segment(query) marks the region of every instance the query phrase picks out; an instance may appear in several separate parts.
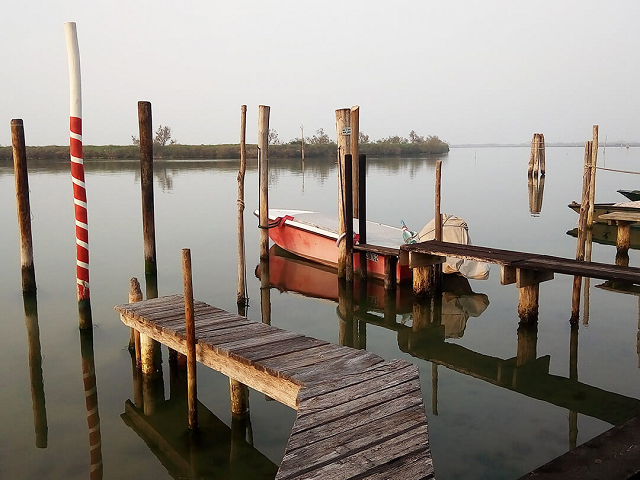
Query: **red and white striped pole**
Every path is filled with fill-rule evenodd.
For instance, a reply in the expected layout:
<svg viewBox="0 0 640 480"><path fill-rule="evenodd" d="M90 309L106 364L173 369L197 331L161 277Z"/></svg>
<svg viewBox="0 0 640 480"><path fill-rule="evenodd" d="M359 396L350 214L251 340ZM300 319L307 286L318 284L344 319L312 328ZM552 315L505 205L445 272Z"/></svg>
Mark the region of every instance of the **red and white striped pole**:
<svg viewBox="0 0 640 480"><path fill-rule="evenodd" d="M70 152L75 212L77 264L77 293L80 318L80 328L91 328L91 322L89 284L89 261L87 207L82 144L82 106L80 60L76 26L75 22L64 23L68 59L70 94Z"/></svg>

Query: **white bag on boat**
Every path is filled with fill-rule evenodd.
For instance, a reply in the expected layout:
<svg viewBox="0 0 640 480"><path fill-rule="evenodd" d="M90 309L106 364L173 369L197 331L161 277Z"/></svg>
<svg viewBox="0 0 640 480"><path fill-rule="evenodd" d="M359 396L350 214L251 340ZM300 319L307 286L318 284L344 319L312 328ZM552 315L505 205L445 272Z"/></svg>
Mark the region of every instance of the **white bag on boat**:
<svg viewBox="0 0 640 480"><path fill-rule="evenodd" d="M463 275L467 278L483 280L488 278L490 269L488 264L471 260L447 257L443 267L443 273L459 273ZM456 243L466 245L471 245L467 223L461 218L451 215L442 214L443 222L442 234L444 242ZM432 219L429 223L424 226L418 235L419 241L435 240L435 219Z"/></svg>

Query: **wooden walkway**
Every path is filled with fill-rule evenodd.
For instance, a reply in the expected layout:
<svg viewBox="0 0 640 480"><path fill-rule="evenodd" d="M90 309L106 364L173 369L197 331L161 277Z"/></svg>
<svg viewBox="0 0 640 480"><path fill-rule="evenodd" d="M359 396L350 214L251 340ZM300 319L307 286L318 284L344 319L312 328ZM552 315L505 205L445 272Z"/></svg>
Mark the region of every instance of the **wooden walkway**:
<svg viewBox="0 0 640 480"><path fill-rule="evenodd" d="M426 255L436 257L453 257L497 264L507 268L531 271L549 272L610 280L624 280L640 284L640 268L614 265L594 262L581 261L559 257L470 245L464 245L445 242L428 241L425 242L401 246L401 263L411 262L406 255ZM509 277L508 273L502 277Z"/></svg>
<svg viewBox="0 0 640 480"><path fill-rule="evenodd" d="M428 430L417 366L400 360L386 361L373 353L343 347L247 319L195 300L196 354L199 362L247 385L297 410L297 415L276 480L308 479L430 479L435 478L428 438ZM114 307L125 324L179 352L186 353L184 304L182 294Z"/></svg>

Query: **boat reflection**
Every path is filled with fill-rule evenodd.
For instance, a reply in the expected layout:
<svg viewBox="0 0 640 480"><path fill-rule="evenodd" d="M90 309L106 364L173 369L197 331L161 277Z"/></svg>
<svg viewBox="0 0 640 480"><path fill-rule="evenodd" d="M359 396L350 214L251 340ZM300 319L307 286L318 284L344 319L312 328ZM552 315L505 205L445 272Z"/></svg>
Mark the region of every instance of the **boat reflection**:
<svg viewBox="0 0 640 480"><path fill-rule="evenodd" d="M369 323L385 325L394 330L400 316L398 326L410 328L425 319L417 318L423 314L424 308L416 309L411 285L398 285L394 291L386 291L382 282L372 281L362 282L357 276L354 282L352 294L337 281L336 269L300 258L274 245L269 251L269 275L270 285L282 292L289 292L315 298L319 298L353 305L354 318L365 320ZM439 320L439 324L443 325L446 338L462 338L469 317L478 317L484 312L489 304L488 295L473 292L467 279L458 275L444 275ZM255 272L256 277L262 279L263 265L257 265ZM347 313L340 313L345 309L338 307L339 316L344 317ZM353 345L347 341L347 346L357 346L357 342ZM343 298L351 294L353 298Z"/></svg>

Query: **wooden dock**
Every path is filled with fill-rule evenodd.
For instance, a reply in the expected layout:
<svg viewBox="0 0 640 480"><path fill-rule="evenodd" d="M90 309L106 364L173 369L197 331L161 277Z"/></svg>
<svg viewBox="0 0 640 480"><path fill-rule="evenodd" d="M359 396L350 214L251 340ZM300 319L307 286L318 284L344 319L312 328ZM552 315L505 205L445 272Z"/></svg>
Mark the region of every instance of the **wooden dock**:
<svg viewBox="0 0 640 480"><path fill-rule="evenodd" d="M515 283L515 270L534 272L541 272L556 273L609 280L623 280L635 283L640 283L640 268L615 265L593 262L581 261L559 257L470 245L463 245L445 242L429 241L420 243L401 246L401 263L412 263L411 255L434 257L433 263L438 261L438 257L453 257L497 264L502 267L502 284Z"/></svg>
<svg viewBox="0 0 640 480"><path fill-rule="evenodd" d="M196 301L194 305L198 361L297 410L297 416L276 479L281 480L330 478L335 480L354 478L383 479L435 479L428 437L428 430L417 366L400 360L387 361L370 352L343 347L257 322ZM181 353L186 353L184 300L181 294L146 301L116 306L123 323Z"/></svg>

